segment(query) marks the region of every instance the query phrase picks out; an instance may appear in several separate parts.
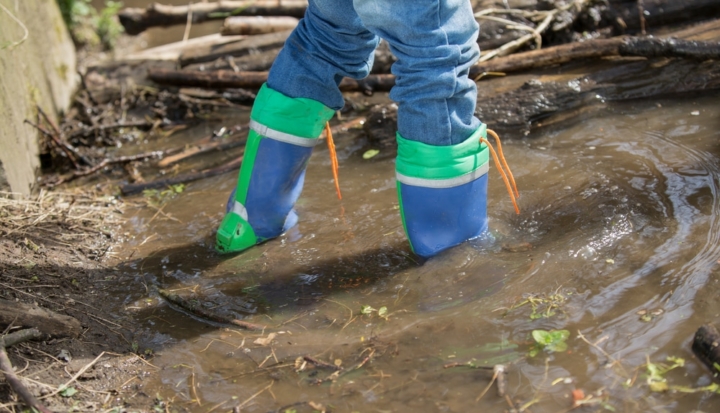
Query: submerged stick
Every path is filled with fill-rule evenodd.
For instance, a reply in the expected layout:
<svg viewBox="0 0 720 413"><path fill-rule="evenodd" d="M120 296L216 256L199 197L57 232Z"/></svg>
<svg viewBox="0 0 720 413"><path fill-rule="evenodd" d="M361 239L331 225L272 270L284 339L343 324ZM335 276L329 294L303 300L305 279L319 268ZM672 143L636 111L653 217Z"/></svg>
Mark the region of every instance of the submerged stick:
<svg viewBox="0 0 720 413"><path fill-rule="evenodd" d="M73 172L71 175L60 178L57 182L52 183L52 186L56 186L79 177L90 175L98 171L111 164L126 163L143 160L156 157L162 157L164 151L153 151L153 152L138 154L137 155L123 156L115 158L106 158L98 164L90 168Z"/></svg>
<svg viewBox="0 0 720 413"><path fill-rule="evenodd" d="M199 301L186 299L176 294L163 289L158 289L158 294L169 302L198 317L215 323L228 324L237 326L247 330L262 330L266 328L264 326L258 325L240 320L232 319L203 308Z"/></svg>
<svg viewBox="0 0 720 413"><path fill-rule="evenodd" d="M332 364L327 363L320 360L318 360L310 356L304 356L303 359L308 362L318 367L327 369L336 370L343 370L343 368L339 366Z"/></svg>
<svg viewBox="0 0 720 413"><path fill-rule="evenodd" d="M3 373L7 382L11 388L23 401L26 405L42 413L53 413L37 399L30 392L15 373L14 369L5 348L12 344L16 344L34 338L39 338L41 334L37 329L26 329L6 336L0 337L0 369Z"/></svg>
<svg viewBox="0 0 720 413"><path fill-rule="evenodd" d="M173 185L195 181L201 179L215 176L236 170L240 167L243 157L239 157L227 163L214 168L206 169L198 172L177 176L172 178L156 180L155 181L124 185L120 187L122 194L127 195L138 193L148 189L155 189L168 187Z"/></svg>

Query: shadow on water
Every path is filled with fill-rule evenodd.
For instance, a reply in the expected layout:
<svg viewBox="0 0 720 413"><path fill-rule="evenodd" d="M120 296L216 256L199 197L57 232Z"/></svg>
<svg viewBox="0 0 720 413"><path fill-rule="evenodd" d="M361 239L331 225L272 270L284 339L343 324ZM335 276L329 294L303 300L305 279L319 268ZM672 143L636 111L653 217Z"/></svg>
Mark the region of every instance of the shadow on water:
<svg viewBox="0 0 720 413"><path fill-rule="evenodd" d="M239 404L249 411L270 411L299 402L318 402L337 411L506 411L510 404L537 412L565 411L571 407L570 392L577 388L594 397L589 410L610 406L618 411L713 411L720 408L718 396L707 393L652 392L647 385L645 362L663 363L668 356L683 357L687 364L667 375L668 384L695 388L710 384L711 376L692 356L688 343L698 325L720 319L720 199L720 128L716 97L685 101L662 101L662 108L648 102L612 106L599 116L564 128L542 131L542 136L505 143L504 149L520 187L522 215L516 217L497 176L490 176L490 234L446 252L422 264L415 260L404 239L395 196L392 156L363 159L364 145L342 133L337 140L344 201L335 200L326 149L318 148L312 158L298 208L302 224L282 236L236 256L218 257L212 249L212 234L222 216L222 206L235 181L233 175L195 183L163 210L167 217L154 218L155 211L138 211L129 225L136 239L129 242L123 270L128 282L115 284L109 294L120 298L137 323L142 345L155 349L154 363L163 369L143 380L143 391L160 394L186 411L228 411ZM252 332L208 324L166 305L150 287L170 289L197 301L214 312L268 326L266 331ZM533 330L567 329L570 333L567 350L530 356ZM489 366L499 362L508 365L506 400L492 390L476 401L491 379L487 371L445 366L468 363ZM305 356L346 367L340 378L323 380L333 373L303 362Z"/></svg>

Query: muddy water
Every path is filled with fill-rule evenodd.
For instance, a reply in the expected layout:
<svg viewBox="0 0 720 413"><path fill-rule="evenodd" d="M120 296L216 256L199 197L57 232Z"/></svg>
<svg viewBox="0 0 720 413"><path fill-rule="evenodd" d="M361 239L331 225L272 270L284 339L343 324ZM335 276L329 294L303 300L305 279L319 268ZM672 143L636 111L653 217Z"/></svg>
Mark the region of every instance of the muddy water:
<svg viewBox="0 0 720 413"><path fill-rule="evenodd" d="M711 383L711 377L689 351L692 334L701 324L720 319L719 285L720 235L720 106L715 96L613 105L582 121L560 129L543 131L503 145L521 191L521 215L515 216L501 180L491 166L490 234L422 263L412 255L404 239L395 192L393 154L387 150L366 161L362 156L369 147L359 130L336 135L341 171L342 202L335 197L327 148L317 147L311 160L302 197L297 206L302 222L283 236L237 256L219 257L212 251L213 233L220 220L227 195L235 183L234 173L195 183L157 212L144 207L134 212L126 231L131 238L117 254L130 281L112 292L136 323L138 350L152 349L159 370L142 379L142 392L159 395L176 409L196 412L229 411L240 404L244 411L312 411L304 402L318 403L335 411L501 412L513 407L534 412L556 412L571 409L571 390L582 389L592 410L679 412L719 410L720 396L707 393L653 393L648 389L645 362L662 363L669 356L685 358L686 364L666 375L669 386L701 387ZM207 311L267 326L264 332L250 332L200 321L159 299L155 288L167 289L199 302ZM567 350L529 355L533 348L532 330L567 329ZM491 371L446 365L467 362L480 366L507 365L505 399L493 388L482 395L492 376ZM339 378L328 380L332 372L295 359L306 356L345 367ZM221 125L210 123L173 137L175 143L196 139ZM384 315L360 313L363 306L388 309ZM242 111L226 124L247 121L247 111ZM538 307L519 305L532 295Z"/></svg>

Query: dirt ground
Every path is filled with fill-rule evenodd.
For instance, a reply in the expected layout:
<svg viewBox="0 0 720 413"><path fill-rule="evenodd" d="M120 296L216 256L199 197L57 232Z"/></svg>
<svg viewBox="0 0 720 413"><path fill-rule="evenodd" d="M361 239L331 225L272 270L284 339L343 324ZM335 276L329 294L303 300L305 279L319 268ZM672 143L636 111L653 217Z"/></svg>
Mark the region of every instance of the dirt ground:
<svg viewBox="0 0 720 413"><path fill-rule="evenodd" d="M78 337L68 336L43 337L41 341L28 341L8 348L7 352L17 374L32 393L51 411L87 411L100 412L149 411L152 406L159 406L152 397L137 389L137 379L151 373L154 369L148 356L135 354L138 349L131 326L127 320L113 314L117 304L107 299L106 286L121 281L114 267L105 265L112 248L119 239L106 228L120 221L122 207L110 198L91 193L77 194L43 194L32 200L11 200L6 193L0 195L0 299L37 306L78 320L82 326L82 333ZM0 412L28 411L4 379L0 384ZM5 327L5 332L14 332L34 325L15 325Z"/></svg>

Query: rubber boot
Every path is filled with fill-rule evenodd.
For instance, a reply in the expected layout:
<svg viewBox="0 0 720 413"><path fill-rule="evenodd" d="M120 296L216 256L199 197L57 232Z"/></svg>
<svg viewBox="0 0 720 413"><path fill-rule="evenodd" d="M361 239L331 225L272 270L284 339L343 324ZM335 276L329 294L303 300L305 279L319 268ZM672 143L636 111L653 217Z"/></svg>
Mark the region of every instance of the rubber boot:
<svg viewBox="0 0 720 413"><path fill-rule="evenodd" d="M481 235L487 228L487 192L489 152L487 146L479 142L480 137L486 137L486 125L483 125L465 141L459 144L450 146L434 146L405 139L397 134L398 154L396 164L397 189L403 225L412 250L421 257L429 258L444 250Z"/></svg>
<svg viewBox="0 0 720 413"><path fill-rule="evenodd" d="M326 123L335 112L321 103L310 99L288 97L263 85L257 96L251 112L250 130L236 188L230 196L227 212L218 229L216 240L216 250L221 253L230 253L242 251L257 244L276 237L294 225L298 220L293 208L301 192L308 160Z"/></svg>

